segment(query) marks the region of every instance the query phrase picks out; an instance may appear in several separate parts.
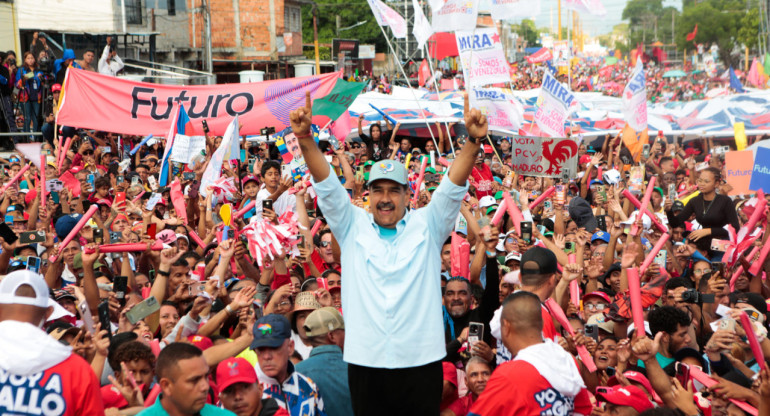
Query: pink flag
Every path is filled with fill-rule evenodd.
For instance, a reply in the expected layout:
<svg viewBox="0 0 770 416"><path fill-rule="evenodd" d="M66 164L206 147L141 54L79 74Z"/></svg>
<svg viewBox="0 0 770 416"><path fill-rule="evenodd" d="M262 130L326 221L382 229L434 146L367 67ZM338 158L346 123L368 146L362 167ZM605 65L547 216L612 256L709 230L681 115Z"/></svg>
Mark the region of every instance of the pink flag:
<svg viewBox="0 0 770 416"><path fill-rule="evenodd" d="M338 119L331 123L330 128L330 133L334 135L340 142L344 143L346 137L351 131L350 115L348 111L344 111L342 115Z"/></svg>
<svg viewBox="0 0 770 416"><path fill-rule="evenodd" d="M758 65L759 65L758 61L755 57L750 68L748 75L747 80L753 85L758 88L762 88L762 78L759 69Z"/></svg>

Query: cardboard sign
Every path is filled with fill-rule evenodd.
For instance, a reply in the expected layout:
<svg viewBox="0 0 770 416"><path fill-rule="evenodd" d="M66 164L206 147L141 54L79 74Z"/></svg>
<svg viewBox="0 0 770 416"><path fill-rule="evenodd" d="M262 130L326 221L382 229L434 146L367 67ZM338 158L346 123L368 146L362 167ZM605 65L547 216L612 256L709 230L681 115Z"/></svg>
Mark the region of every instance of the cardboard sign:
<svg viewBox="0 0 770 416"><path fill-rule="evenodd" d="M770 149L759 147L757 150L754 162L751 166L753 166L753 171L751 177L749 188L752 192L761 189L764 191L770 190Z"/></svg>
<svg viewBox="0 0 770 416"><path fill-rule="evenodd" d="M751 193L750 188L750 184L752 176L752 168L754 161L754 156L753 152L749 150L743 151L732 151L725 154L726 174L725 178L728 184L733 188L728 195L731 196Z"/></svg>
<svg viewBox="0 0 770 416"><path fill-rule="evenodd" d="M577 154L578 146L576 141L570 138L546 138L523 136L513 136L512 158L513 168L519 174L530 176L553 177L562 177L573 178L577 172Z"/></svg>

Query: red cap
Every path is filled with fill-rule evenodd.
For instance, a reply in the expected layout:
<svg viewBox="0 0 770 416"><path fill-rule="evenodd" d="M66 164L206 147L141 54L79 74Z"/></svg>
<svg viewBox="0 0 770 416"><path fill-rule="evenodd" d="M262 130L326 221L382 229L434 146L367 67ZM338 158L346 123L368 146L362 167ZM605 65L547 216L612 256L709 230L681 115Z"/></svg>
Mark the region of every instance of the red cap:
<svg viewBox="0 0 770 416"><path fill-rule="evenodd" d="M35 189L31 189L26 193L25 198L25 203L28 207L36 197L37 195L37 190Z"/></svg>
<svg viewBox="0 0 770 416"><path fill-rule="evenodd" d="M241 382L250 384L258 382L258 378L254 368L248 361L243 358L237 357L231 357L219 363L216 373L217 386L220 392L233 384Z"/></svg>
<svg viewBox="0 0 770 416"><path fill-rule="evenodd" d="M62 87L61 84L57 84L59 83L55 84L51 87L52 92L57 92L61 91Z"/></svg>
<svg viewBox="0 0 770 416"><path fill-rule="evenodd" d="M582 301L585 302L585 300L589 297L594 296L602 298L604 301L608 303L612 303L609 296L605 293L600 291L596 291L585 294L582 298Z"/></svg>
<svg viewBox="0 0 770 416"><path fill-rule="evenodd" d="M640 413L646 410L652 409L654 407L643 390L635 386L614 386L609 392L597 392L597 397L606 402L620 406L629 406Z"/></svg>
<svg viewBox="0 0 770 416"><path fill-rule="evenodd" d="M640 384L647 390L648 394L653 396L656 400L656 401L660 400L650 383L646 376L641 373L634 371L627 371L622 374L627 380L636 382ZM608 381L608 386L614 386L620 384L616 376L612 376Z"/></svg>
<svg viewBox="0 0 770 416"><path fill-rule="evenodd" d="M188 339L193 345L204 351L214 345L210 338L204 336L196 335L189 335Z"/></svg>

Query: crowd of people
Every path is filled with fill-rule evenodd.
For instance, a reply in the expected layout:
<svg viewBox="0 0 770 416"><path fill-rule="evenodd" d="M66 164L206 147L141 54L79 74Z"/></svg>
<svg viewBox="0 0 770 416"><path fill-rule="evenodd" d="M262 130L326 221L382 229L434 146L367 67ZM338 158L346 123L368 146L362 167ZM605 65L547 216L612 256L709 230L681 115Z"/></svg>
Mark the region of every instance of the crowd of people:
<svg viewBox="0 0 770 416"><path fill-rule="evenodd" d="M106 38L106 45L97 61L95 49L85 49L81 59L77 59L73 49L64 49L60 58L48 43L45 35L34 32L32 41L28 50L19 58L14 51L0 52L0 132L40 132L44 125L53 121L55 110L53 103L59 100L54 94L60 92L67 69L71 67L112 76L116 76L125 66L117 52L117 41L110 37ZM22 136L2 141L5 149L12 149L14 143L19 141Z"/></svg>
<svg viewBox="0 0 770 416"><path fill-rule="evenodd" d="M770 415L768 311L767 205L763 195L731 198L724 174L724 152L705 139L696 146L658 135L642 153L631 154L620 137L607 136L600 150L579 144L577 174L567 179L519 175L510 168L511 139L490 142L486 117L465 102L463 126L438 127L438 140L422 142L398 135L399 125L374 123L337 148L327 141L316 142L311 131L312 106L308 93L305 105L289 113L297 154L291 153L291 165L304 164L308 176L297 178L273 141L239 143L247 152L242 162L225 161L213 184L204 177L222 138L206 135L205 150L187 165L164 162L164 141L99 132L68 128L40 144L40 161L18 152L5 160L0 195L0 369L0 414L27 415L408 415ZM132 156L120 143L137 149Z"/></svg>

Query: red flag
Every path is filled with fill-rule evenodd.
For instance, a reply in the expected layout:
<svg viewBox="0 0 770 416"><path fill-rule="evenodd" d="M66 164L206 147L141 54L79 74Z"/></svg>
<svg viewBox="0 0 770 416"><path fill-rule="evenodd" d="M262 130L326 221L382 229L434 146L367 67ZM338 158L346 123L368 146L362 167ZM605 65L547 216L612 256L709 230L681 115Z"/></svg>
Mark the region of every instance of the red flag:
<svg viewBox="0 0 770 416"><path fill-rule="evenodd" d="M330 125L330 133L334 135L339 141L344 143L346 137L351 131L350 115L348 111L345 111L339 118Z"/></svg>
<svg viewBox="0 0 770 416"><path fill-rule="evenodd" d="M696 37L698 28L698 24L696 22L696 24L693 31L692 32L687 34L686 39L689 43L689 41L694 41L695 37Z"/></svg>
<svg viewBox="0 0 770 416"><path fill-rule="evenodd" d="M546 48L542 48L534 53L526 57L526 59L530 64L535 63L540 63L554 59L550 50Z"/></svg>
<svg viewBox="0 0 770 416"><path fill-rule="evenodd" d="M418 73L418 82L421 87L431 78L431 74L429 65L426 59L424 59L420 65Z"/></svg>

